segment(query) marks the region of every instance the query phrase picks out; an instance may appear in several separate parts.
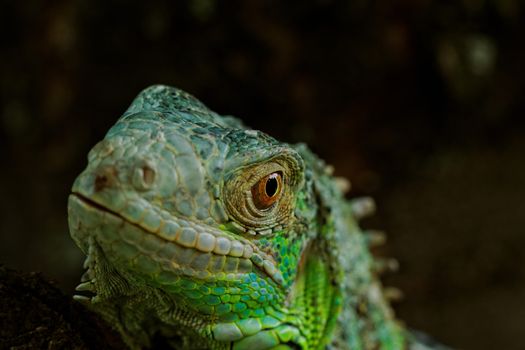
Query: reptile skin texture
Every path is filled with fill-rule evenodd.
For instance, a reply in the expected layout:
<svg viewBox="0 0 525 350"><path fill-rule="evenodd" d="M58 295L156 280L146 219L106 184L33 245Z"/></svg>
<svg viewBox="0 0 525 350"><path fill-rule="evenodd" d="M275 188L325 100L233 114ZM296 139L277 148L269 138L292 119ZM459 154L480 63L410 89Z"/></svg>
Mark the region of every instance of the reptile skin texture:
<svg viewBox="0 0 525 350"><path fill-rule="evenodd" d="M370 198L347 200L343 197L349 183L332 177L332 170L303 144L293 145L280 142L262 132L247 128L236 118L216 114L192 96L176 88L156 85L142 91L124 114L89 153L87 167L74 182L68 204L70 235L87 257L77 299L85 303L117 329L131 349L149 348L159 338L174 349L353 349L429 349L443 347L425 344L415 332L410 332L395 317L377 274L384 262L374 259L369 247L382 238L373 232L364 232L358 225L359 219L373 212L374 204Z"/></svg>

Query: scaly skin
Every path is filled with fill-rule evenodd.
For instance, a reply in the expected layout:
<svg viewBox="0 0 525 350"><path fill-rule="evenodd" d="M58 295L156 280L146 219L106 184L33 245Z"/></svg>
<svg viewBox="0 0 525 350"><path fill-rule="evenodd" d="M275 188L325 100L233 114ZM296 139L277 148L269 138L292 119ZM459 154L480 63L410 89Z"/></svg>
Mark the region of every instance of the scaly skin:
<svg viewBox="0 0 525 350"><path fill-rule="evenodd" d="M68 205L71 236L86 255L86 272L77 290L93 292L91 297L79 296L113 325L132 349L150 347L154 338L161 337L175 349L403 349L414 345L407 331L395 320L374 270L374 261L369 251L369 237L360 230L356 220L371 208L370 200L347 202L329 168L304 146L281 143L261 132L248 129L234 118L220 116L183 91L164 86L152 86L142 92L104 138L89 154L87 168L74 182ZM270 174L283 180L276 190L266 186ZM274 191L274 204L264 203Z"/></svg>

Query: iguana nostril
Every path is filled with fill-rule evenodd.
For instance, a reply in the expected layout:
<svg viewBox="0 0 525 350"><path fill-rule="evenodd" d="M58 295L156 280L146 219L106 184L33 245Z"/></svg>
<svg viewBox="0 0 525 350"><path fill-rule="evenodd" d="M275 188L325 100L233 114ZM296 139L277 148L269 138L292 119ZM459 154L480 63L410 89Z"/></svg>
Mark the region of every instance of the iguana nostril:
<svg viewBox="0 0 525 350"><path fill-rule="evenodd" d="M106 187L109 181L108 180L107 176L103 175L97 175L95 179L94 186L95 192L99 192L104 188Z"/></svg>
<svg viewBox="0 0 525 350"><path fill-rule="evenodd" d="M95 177L94 184L94 190L95 192L99 192L108 187L112 186L113 182L117 175L116 169L113 167L105 167L107 168L100 169L97 173Z"/></svg>
<svg viewBox="0 0 525 350"><path fill-rule="evenodd" d="M151 166L147 165L143 165L135 169L133 176L133 184L137 189L142 190L146 190L151 188L155 181L156 172Z"/></svg>

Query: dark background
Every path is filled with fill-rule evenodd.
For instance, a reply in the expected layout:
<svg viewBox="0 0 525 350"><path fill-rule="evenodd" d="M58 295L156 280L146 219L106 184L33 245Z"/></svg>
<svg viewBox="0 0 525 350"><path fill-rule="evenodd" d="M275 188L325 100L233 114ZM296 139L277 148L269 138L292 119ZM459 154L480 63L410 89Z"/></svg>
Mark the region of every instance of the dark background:
<svg viewBox="0 0 525 350"><path fill-rule="evenodd" d="M378 213L364 224L388 232L388 244L380 253L399 258L401 272L385 277L385 284L401 287L406 297L396 307L397 315L413 327L426 331L447 344L464 349L522 349L525 320L525 266L523 259L525 216L525 99L525 17L519 0L407 1L225 1L209 0L144 2L137 4L127 1L25 1L1 1L0 23L0 262L24 271L43 271L70 294L81 273L81 254L69 238L66 217L67 194L74 178L85 167L87 151L101 138L140 90L153 83L173 84L194 94L217 112L241 117L247 124L288 142L303 141L336 169L336 174L352 179L352 196L369 194L378 200Z"/></svg>

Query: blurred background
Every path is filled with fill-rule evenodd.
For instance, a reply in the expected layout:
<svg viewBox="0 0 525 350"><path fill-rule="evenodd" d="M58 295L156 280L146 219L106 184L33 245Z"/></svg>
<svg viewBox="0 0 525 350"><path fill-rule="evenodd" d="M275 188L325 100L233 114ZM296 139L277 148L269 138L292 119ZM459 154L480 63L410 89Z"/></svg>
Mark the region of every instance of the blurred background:
<svg viewBox="0 0 525 350"><path fill-rule="evenodd" d="M2 1L0 17L0 262L23 271L42 271L70 294L81 275L82 256L68 235L65 203L74 177L85 167L87 151L102 137L140 90L154 83L172 84L196 95L215 111L240 117L248 124L286 142L305 142L353 184L350 196L371 195L378 203L378 213L363 225L384 230L388 233L388 243L379 253L399 259L401 270L385 277L384 282L402 289L406 298L394 306L399 317L412 327L423 330L445 343L463 349L525 349L522 341L525 321L525 265L522 259L525 242L525 68L525 7L519 0L321 1L222 1L212 0L131 2L127 1Z"/></svg>

